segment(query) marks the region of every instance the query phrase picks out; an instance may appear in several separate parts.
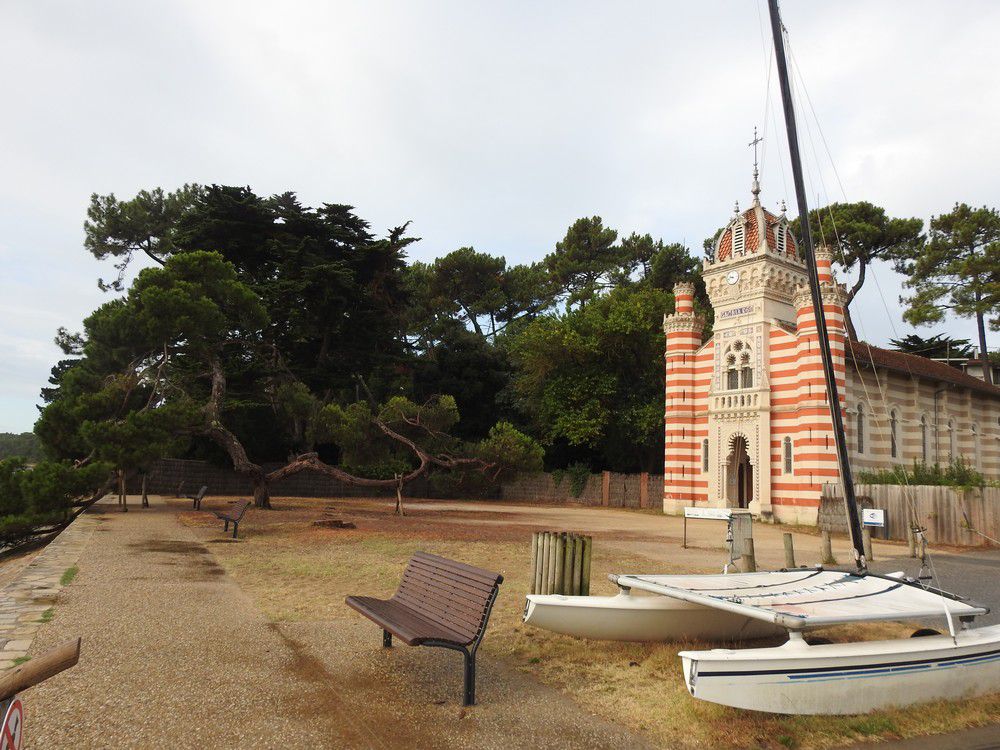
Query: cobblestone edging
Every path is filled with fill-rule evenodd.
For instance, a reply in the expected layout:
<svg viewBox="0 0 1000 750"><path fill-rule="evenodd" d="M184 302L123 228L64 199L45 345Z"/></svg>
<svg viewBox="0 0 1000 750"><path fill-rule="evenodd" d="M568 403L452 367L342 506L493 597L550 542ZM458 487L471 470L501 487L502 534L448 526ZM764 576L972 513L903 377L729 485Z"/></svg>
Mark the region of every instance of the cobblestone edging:
<svg viewBox="0 0 1000 750"><path fill-rule="evenodd" d="M15 666L15 661L26 656L35 635L42 623L43 613L54 605L62 587L60 580L64 573L75 564L100 521L92 516L84 514L79 517L42 550L20 573L17 578L0 591L0 671Z"/></svg>

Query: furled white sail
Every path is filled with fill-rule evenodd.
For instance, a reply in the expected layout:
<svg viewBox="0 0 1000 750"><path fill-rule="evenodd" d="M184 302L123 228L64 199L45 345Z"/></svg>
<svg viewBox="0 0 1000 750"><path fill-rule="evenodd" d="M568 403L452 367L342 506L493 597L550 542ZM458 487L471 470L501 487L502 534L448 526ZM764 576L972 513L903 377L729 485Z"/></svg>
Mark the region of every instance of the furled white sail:
<svg viewBox="0 0 1000 750"><path fill-rule="evenodd" d="M788 571L719 575L614 575L610 577L621 587L645 591L774 623L792 630L801 630L853 622L888 620L910 620L946 616L946 609L952 618L971 617L984 614L990 610L945 593L927 589L898 575L886 576L817 569L803 569Z"/></svg>

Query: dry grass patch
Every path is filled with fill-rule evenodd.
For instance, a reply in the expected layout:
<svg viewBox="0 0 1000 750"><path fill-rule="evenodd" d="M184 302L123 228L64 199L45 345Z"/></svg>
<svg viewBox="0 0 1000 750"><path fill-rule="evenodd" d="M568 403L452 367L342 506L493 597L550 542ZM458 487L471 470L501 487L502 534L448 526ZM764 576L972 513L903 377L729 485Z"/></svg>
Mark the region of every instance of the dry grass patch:
<svg viewBox="0 0 1000 750"><path fill-rule="evenodd" d="M632 644L579 640L524 626L521 619L530 570L530 534L524 525L501 524L503 514L442 512L416 506L403 518L394 517L388 503L349 501L315 501L296 499L276 502L284 510L254 513L242 543L211 546L228 571L274 621L323 620L358 616L342 604L345 595L361 593L386 597L394 591L409 556L419 549L501 572L505 578L482 649L485 658L499 658L561 690L595 714L645 732L665 747L827 748L855 741L917 736L990 723L1000 712L1000 696L852 717L780 717L738 710L691 699L682 681L678 651L706 644ZM609 550L595 534L592 580L593 593L615 593L607 573L649 568L649 559ZM897 637L912 630L892 623L836 629L823 634L832 639ZM336 530L313 527L311 523L333 507L342 510L342 517L357 524L357 530ZM184 514L187 524L203 525L203 514Z"/></svg>

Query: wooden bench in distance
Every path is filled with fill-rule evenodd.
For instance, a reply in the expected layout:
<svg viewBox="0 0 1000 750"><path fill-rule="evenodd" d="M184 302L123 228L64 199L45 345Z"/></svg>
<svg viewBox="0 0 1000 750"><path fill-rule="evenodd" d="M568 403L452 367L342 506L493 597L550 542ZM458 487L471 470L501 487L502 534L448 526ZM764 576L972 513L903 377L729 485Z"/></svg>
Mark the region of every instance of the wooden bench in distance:
<svg viewBox="0 0 1000 750"><path fill-rule="evenodd" d="M224 533L228 531L228 526L231 522L234 525L233 538L237 539L238 526L244 515L252 503L248 500L244 499L233 503L226 511L213 511L214 515L225 522L224 527Z"/></svg>
<svg viewBox="0 0 1000 750"><path fill-rule="evenodd" d="M464 654L464 688L463 705L475 704L475 655L484 635L492 607L503 579L502 575L424 552L416 552L409 561L397 591L389 600L363 596L348 596L346 604L383 627L383 647L391 647L393 634L408 645L438 647L459 651Z"/></svg>
<svg viewBox="0 0 1000 750"><path fill-rule="evenodd" d="M202 501L204 497L207 492L208 488L207 486L202 486L196 495L187 495L186 498L193 500L193 510L200 510Z"/></svg>

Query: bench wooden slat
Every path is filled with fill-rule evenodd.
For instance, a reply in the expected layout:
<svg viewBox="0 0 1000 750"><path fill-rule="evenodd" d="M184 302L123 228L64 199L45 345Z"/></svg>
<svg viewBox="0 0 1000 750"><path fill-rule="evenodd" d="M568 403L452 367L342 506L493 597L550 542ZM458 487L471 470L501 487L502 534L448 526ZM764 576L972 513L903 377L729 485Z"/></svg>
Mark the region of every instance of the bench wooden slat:
<svg viewBox="0 0 1000 750"><path fill-rule="evenodd" d="M436 592L429 593L426 589L411 585L404 591L399 591L392 598L418 611L427 608L448 613L456 620L469 624L478 625L483 615L483 608L481 603L466 602L456 599L444 599Z"/></svg>
<svg viewBox="0 0 1000 750"><path fill-rule="evenodd" d="M347 604L384 628L389 629L408 645L419 645L426 640L442 640L468 646L462 634L451 631L427 620L411 610L390 600L384 600L371 597L351 596L345 600Z"/></svg>
<svg viewBox="0 0 1000 750"><path fill-rule="evenodd" d="M441 595L457 601L470 604L473 609L481 609L481 604L484 596L488 596L492 588L481 591L472 591L458 583L451 582L438 576L433 576L417 571L406 571L398 589L402 593L410 589L419 590L429 595Z"/></svg>
<svg viewBox="0 0 1000 750"><path fill-rule="evenodd" d="M420 567L408 566L402 577L403 583L412 578L418 578L426 582L452 589L464 594L473 599L479 599L493 589L495 581L486 586L462 578L450 576L447 572Z"/></svg>
<svg viewBox="0 0 1000 750"><path fill-rule="evenodd" d="M496 573L428 553L422 552L415 552L410 561L416 564L426 564L433 567L437 567L470 578L479 580L491 586L498 581L502 582L502 576Z"/></svg>
<svg viewBox="0 0 1000 750"><path fill-rule="evenodd" d="M429 607L439 611L441 602L435 595L426 595L425 591L419 588L410 587L405 591L396 593L392 598L418 611L425 607ZM462 622L478 624L483 614L483 609L481 605L477 607L472 602L464 603L454 599L448 601L444 611L450 612L452 617Z"/></svg>

